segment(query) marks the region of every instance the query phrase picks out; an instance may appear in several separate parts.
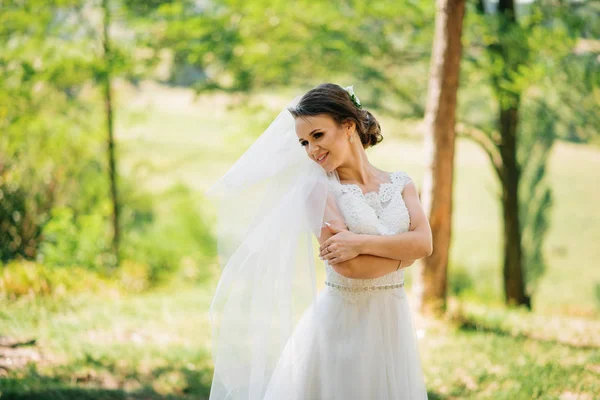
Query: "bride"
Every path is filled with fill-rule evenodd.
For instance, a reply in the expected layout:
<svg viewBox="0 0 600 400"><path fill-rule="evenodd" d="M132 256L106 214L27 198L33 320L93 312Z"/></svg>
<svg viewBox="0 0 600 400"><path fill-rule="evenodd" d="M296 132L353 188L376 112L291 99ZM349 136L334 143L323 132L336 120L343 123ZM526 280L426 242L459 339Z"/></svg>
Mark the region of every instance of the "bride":
<svg viewBox="0 0 600 400"><path fill-rule="evenodd" d="M218 197L217 234L220 260L223 269L209 315L213 331L213 352L214 372L210 399L296 399L300 400L397 399L426 399L427 395L415 333L405 290L403 270L420 258L432 253L431 231L412 179L402 169L386 173L369 163L365 150L383 140L376 118L363 107L351 86L344 88L335 84L325 83L294 99L207 194ZM319 242L318 257L325 262L324 289L316 291L313 237Z"/></svg>

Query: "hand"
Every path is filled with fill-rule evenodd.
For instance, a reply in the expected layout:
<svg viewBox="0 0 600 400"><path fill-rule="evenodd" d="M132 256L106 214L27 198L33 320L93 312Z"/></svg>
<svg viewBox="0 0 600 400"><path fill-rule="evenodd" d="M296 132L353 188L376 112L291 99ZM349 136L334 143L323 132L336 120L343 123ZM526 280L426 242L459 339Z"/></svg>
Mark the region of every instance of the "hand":
<svg viewBox="0 0 600 400"><path fill-rule="evenodd" d="M321 244L319 257L323 260L328 262L331 266L348 260L354 258L360 254L359 250L360 246L360 235L354 233L348 230L336 228L326 223L326 225L333 235Z"/></svg>

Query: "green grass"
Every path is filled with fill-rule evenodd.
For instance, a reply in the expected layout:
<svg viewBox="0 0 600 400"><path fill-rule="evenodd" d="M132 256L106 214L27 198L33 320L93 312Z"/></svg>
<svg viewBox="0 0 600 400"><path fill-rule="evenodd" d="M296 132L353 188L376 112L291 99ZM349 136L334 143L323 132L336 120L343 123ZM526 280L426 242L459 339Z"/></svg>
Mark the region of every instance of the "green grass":
<svg viewBox="0 0 600 400"><path fill-rule="evenodd" d="M466 329L450 332L445 328L429 333L428 339L421 341L422 356L428 387L442 398L477 399L553 399L566 398L593 399L600 390L598 375L600 351L577 349L567 346L528 339L521 339L489 332L481 332Z"/></svg>
<svg viewBox="0 0 600 400"><path fill-rule="evenodd" d="M1 399L202 399L208 397L212 372L210 357L210 334L207 316L213 285L209 288L177 287L135 296L77 296L65 301L43 300L0 303L0 324L4 334L12 337L38 339L34 350L40 360L20 369L11 369L0 381ZM416 319L417 332L424 332L420 341L421 356L431 399L523 399L594 398L594 393L600 393L600 348L579 348L572 345L550 340L532 339L525 335L512 336L510 327L520 324L516 314L509 318L512 325L499 325L492 329L482 329L494 323L482 318L480 325ZM562 397L569 393L578 394L582 397ZM468 318L476 318L476 312L471 310Z"/></svg>
<svg viewBox="0 0 600 400"><path fill-rule="evenodd" d="M141 295L120 297L80 296L58 302L54 300L25 301L1 305L0 323L4 335L21 339L34 338L38 341L32 359L40 359L21 369L12 369L0 383L1 398L20 398L26 395L41 399L80 398L104 398L108 399L133 398L161 399L166 398L208 398L212 372L209 346L210 334L206 317L210 299L207 289L174 290L170 289Z"/></svg>

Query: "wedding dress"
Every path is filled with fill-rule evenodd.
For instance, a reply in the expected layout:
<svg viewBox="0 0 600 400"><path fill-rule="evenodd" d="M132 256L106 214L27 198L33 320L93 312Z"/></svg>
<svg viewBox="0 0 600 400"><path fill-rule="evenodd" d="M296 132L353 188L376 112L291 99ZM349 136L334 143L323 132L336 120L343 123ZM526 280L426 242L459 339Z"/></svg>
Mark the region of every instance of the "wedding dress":
<svg viewBox="0 0 600 400"><path fill-rule="evenodd" d="M419 352L404 284L404 273L402 269L374 279L350 279L338 273L325 261L326 275L325 286L319 293L316 300L304 314L296 326L279 359L266 391L265 400L293 399L298 400L405 400L427 399ZM363 193L357 185L340 183L337 171L328 174L329 193L334 199L328 199L328 219L342 219L350 231L357 233L389 235L409 231L410 216L402 196L402 190L411 179L407 173L400 171L389 173L389 180L381 184L378 192Z"/></svg>
<svg viewBox="0 0 600 400"><path fill-rule="evenodd" d="M205 194L213 199L217 209L215 231L218 247L218 260L222 270L209 313L212 335L212 357L214 370L209 400L376 400L427 399L412 321L405 292L403 270L396 271L375 279L350 279L338 274L327 262L325 288L317 291L314 240L320 234L324 221L341 220L353 232L365 234L391 234L409 231L410 217L401 193L410 178L403 170L390 173L388 181L380 185L378 192L363 193L357 185L340 183L337 171L328 172L308 157L295 132L295 121L287 107L295 107L302 96L297 96L286 106L258 139Z"/></svg>

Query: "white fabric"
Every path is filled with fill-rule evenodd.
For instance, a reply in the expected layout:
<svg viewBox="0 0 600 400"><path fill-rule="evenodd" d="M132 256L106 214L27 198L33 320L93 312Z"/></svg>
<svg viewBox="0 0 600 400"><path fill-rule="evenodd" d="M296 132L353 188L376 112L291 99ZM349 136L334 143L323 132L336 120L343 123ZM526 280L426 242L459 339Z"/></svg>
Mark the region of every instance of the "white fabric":
<svg viewBox="0 0 600 400"><path fill-rule="evenodd" d="M390 184L382 184L379 195L356 193L357 185L341 185L336 172L327 174L318 164L308 158L296 135L293 117L285 108L267 129L230 169L207 193L218 207L216 236L218 241L219 260L223 269L209 313L213 337L212 349L214 371L210 400L233 399L255 400L274 399L423 399L425 395L413 328L403 288L366 292L351 298L329 287L320 293L316 292L314 238L320 234L324 221L342 220L355 232L386 234L408 230L409 217L399 192L409 177L401 172L391 174ZM366 280L347 280L326 264L328 278L352 285L363 285ZM401 271L378 278L378 282L400 282L404 276ZM299 96L285 107L297 105Z"/></svg>
<svg viewBox="0 0 600 400"><path fill-rule="evenodd" d="M404 187L411 179L404 171L395 171L390 174L389 181L381 184L378 191L364 194L358 186L353 184L340 184L337 180L330 179L330 185L331 191L336 198L339 205L340 213L348 228L355 233L388 235L408 231L410 224L410 216L401 194ZM374 279L351 279L337 273L327 262L325 268L327 281L339 285L357 287L366 287L380 285L388 285L404 283L404 273L403 269L396 271ZM334 291L334 294L342 296L349 300L353 300L364 296L363 292L339 291Z"/></svg>
<svg viewBox="0 0 600 400"><path fill-rule="evenodd" d="M267 129L206 194L214 200L217 207L216 233L220 263L223 269L208 315L212 329L212 354L214 370L210 399L262 399L281 353L302 313L316 300L316 291L313 238L320 234L324 216L332 206L326 204L329 197L327 174L319 165L308 158L295 133L295 122L287 108L298 104L299 96L288 104Z"/></svg>
<svg viewBox="0 0 600 400"><path fill-rule="evenodd" d="M356 184L340 184L338 180L330 179L330 187L338 200L344 218L349 229L354 232L368 234L382 234L386 235L408 231L410 224L410 217L402 196L394 196L399 192L401 193L404 187L411 179L404 171L396 171L389 174L388 181L381 184L377 192L373 191L364 194Z"/></svg>
<svg viewBox="0 0 600 400"><path fill-rule="evenodd" d="M396 287L391 289L367 290L368 287L400 284L404 282L403 271L399 270L374 279L353 279L341 276L326 262L326 280L354 290L342 290L327 286L320 292L315 302L305 314L287 344L267 391L266 400L285 399L310 400L314 399L347 400L357 399L401 400L427 399L419 352L408 302L404 287ZM407 231L410 225L410 217L401 193L404 186L411 178L402 170L390 174L390 182L382 184L379 191L364 194L357 185L342 184L331 176L329 185L339 207L337 216L332 212L329 218L344 218L350 230L357 233L376 234L392 234Z"/></svg>

